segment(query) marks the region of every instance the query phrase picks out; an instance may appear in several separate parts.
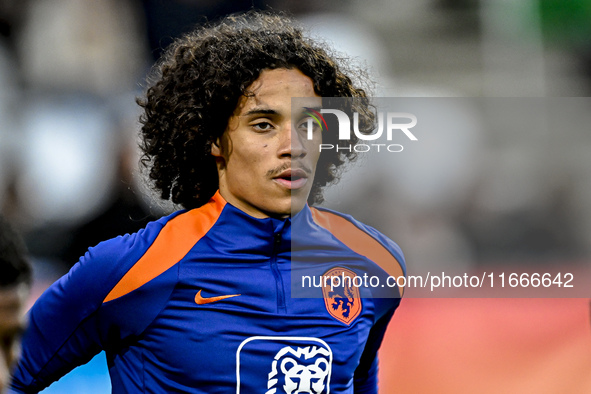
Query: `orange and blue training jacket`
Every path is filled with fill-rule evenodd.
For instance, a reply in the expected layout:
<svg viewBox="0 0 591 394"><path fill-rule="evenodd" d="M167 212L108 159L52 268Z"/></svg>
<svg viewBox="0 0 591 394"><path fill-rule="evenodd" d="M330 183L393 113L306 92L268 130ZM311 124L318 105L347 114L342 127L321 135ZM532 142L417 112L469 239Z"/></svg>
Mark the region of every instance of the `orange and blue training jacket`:
<svg viewBox="0 0 591 394"><path fill-rule="evenodd" d="M338 393L377 393L377 352L389 321L400 301L401 289L386 286L390 293L383 292L386 278L405 275L403 255L397 245L374 229L347 216L329 210L306 207L291 219L253 218L225 201L218 192L205 206L187 211L180 211L151 223L137 233L118 237L91 248L69 272L50 287L36 302L29 314L29 326L23 338L23 352L11 385L12 393L36 393L103 350L106 352L113 393ZM364 276L380 278L380 286L360 285Z"/></svg>

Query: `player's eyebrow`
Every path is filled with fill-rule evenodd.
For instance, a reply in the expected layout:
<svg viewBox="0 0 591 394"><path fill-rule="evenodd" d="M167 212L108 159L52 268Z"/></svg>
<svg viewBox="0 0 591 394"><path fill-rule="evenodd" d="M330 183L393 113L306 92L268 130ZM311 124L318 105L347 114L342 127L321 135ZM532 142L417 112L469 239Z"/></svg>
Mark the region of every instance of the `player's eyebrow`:
<svg viewBox="0 0 591 394"><path fill-rule="evenodd" d="M310 107L303 107L301 108L308 110L306 109L313 110L319 112L323 108L320 106L312 106Z"/></svg>
<svg viewBox="0 0 591 394"><path fill-rule="evenodd" d="M262 115L277 115L278 113L277 111L272 109L255 108L251 110L242 115L243 116Z"/></svg>

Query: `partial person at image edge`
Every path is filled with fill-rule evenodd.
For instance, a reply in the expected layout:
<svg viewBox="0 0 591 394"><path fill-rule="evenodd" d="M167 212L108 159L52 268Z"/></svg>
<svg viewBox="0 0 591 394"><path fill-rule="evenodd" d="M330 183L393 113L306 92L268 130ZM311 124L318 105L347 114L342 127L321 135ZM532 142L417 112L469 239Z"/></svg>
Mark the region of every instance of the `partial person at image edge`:
<svg viewBox="0 0 591 394"><path fill-rule="evenodd" d="M32 277L32 268L28 260L26 246L21 236L4 217L0 216L0 393L4 393L4 390L9 383L10 373L17 361L20 353L20 342L21 336L26 327L25 310L28 297L31 289Z"/></svg>

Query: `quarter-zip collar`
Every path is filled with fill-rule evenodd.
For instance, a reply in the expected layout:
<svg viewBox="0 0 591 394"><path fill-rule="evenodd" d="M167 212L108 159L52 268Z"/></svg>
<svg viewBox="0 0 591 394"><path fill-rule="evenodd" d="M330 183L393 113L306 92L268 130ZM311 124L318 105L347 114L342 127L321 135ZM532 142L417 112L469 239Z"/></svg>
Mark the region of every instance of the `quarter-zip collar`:
<svg viewBox="0 0 591 394"><path fill-rule="evenodd" d="M291 246L291 228L292 218L290 217L284 219L268 218L256 218L248 214L229 203L228 204L217 190L210 202L224 205L223 210L216 224L224 227L223 234L214 235L219 246L223 249L233 250L239 252L244 248L244 252L255 250L263 251L269 254L290 252ZM281 237L278 243L278 238L277 233Z"/></svg>

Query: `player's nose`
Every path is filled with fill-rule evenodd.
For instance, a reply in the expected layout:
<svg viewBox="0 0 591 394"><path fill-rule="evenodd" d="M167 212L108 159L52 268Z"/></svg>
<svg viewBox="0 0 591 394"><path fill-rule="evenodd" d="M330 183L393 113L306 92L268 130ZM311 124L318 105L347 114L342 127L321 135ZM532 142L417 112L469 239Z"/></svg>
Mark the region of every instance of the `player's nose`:
<svg viewBox="0 0 591 394"><path fill-rule="evenodd" d="M283 125L281 130L282 138L279 152L281 156L289 156L292 158L302 158L306 156L307 152L307 148L302 139L304 137L299 133L297 132L297 128L289 121Z"/></svg>

